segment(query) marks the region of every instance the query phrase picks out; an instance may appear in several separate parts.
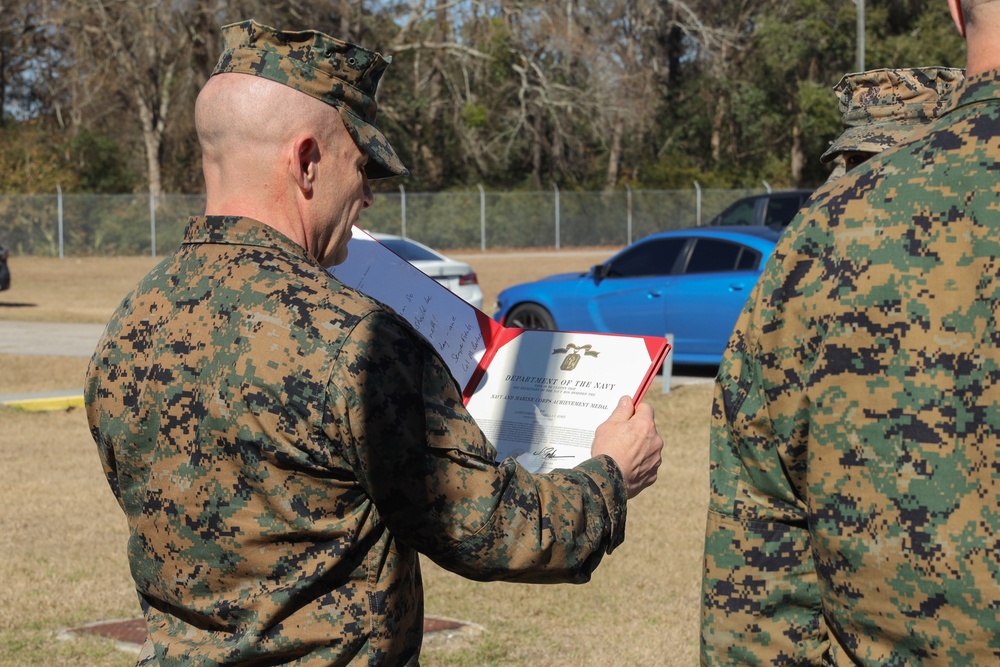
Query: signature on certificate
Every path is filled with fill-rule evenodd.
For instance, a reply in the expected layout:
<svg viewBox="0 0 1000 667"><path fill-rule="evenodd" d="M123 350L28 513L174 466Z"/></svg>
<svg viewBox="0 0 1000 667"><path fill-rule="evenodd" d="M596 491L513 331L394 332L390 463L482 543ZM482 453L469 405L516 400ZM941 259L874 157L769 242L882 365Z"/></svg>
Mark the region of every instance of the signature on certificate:
<svg viewBox="0 0 1000 667"><path fill-rule="evenodd" d="M551 446L547 446L522 454L515 458L530 472L537 473L553 469L559 465L558 461L562 459L573 459L573 455L558 455L556 447Z"/></svg>
<svg viewBox="0 0 1000 667"><path fill-rule="evenodd" d="M572 458L572 455L559 455L555 447L549 446L538 450L532 451L531 455L537 458L544 459L555 459Z"/></svg>

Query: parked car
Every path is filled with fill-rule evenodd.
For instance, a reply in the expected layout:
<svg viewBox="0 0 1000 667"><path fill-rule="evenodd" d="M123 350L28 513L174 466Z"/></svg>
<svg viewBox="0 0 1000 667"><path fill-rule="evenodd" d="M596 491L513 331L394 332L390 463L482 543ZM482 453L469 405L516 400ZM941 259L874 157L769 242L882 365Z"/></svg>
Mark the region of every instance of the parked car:
<svg viewBox="0 0 1000 667"><path fill-rule="evenodd" d="M737 200L726 208L709 222L709 226L765 226L780 231L788 225L812 194L813 190L799 189L754 195Z"/></svg>
<svg viewBox="0 0 1000 667"><path fill-rule="evenodd" d="M0 245L0 291L8 290L10 288L11 280L11 275L8 263L8 253L7 249Z"/></svg>
<svg viewBox="0 0 1000 667"><path fill-rule="evenodd" d="M395 253L478 309L483 308L483 294L476 274L470 264L454 260L423 244L401 236L373 233L372 236Z"/></svg>
<svg viewBox="0 0 1000 667"><path fill-rule="evenodd" d="M658 233L639 240L604 262L584 272L561 274L507 288L499 294L495 319L506 326L536 329L551 329L660 336L674 334L674 362L684 364L718 364L738 316L781 232L760 226L740 227L702 227Z"/></svg>

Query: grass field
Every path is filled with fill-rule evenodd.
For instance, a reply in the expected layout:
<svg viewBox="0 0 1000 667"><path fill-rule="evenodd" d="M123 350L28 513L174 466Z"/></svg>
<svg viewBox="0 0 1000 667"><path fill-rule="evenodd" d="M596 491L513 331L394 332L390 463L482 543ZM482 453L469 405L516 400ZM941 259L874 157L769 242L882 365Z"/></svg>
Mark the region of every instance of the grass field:
<svg viewBox="0 0 1000 667"><path fill-rule="evenodd" d="M711 387L707 385L680 386L665 395L656 384L646 397L657 412L657 424L666 444L659 482L630 503L626 542L602 563L590 584L542 586L470 582L423 562L427 614L473 622L485 630L473 638L426 642L422 663L426 667L663 665L667 667L697 665L697 621L700 561L707 496L707 445ZM126 524L104 480L82 409L28 414L0 407L0 453L6 465L0 466L0 618L0 666L68 665L121 666L134 664L134 656L118 651L110 641L94 639L57 640L58 630L98 620L135 617L139 612L125 558ZM13 257L13 289L0 294L0 328L5 320L105 322L122 295L156 262L150 258L41 259ZM550 273L583 269L607 257L612 250L460 255L478 270L489 310L497 292L505 285ZM0 394L81 386L86 358L0 356Z"/></svg>

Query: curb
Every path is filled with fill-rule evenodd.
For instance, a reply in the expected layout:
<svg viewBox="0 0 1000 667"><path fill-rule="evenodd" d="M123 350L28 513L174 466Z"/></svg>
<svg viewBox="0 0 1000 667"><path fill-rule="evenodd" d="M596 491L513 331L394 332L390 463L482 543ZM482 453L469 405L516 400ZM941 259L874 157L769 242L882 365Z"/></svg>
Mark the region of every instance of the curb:
<svg viewBox="0 0 1000 667"><path fill-rule="evenodd" d="M47 392L19 395L0 395L0 405L27 412L66 410L71 408L84 407L84 399L82 391L77 392L72 390L67 391Z"/></svg>

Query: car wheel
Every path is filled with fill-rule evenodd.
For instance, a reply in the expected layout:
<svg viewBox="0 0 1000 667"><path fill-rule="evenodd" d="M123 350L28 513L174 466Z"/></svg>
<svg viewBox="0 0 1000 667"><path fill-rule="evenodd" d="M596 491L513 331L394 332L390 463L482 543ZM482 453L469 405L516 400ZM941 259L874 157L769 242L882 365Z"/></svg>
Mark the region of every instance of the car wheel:
<svg viewBox="0 0 1000 667"><path fill-rule="evenodd" d="M554 320L549 312L543 307L539 305L531 303L524 303L516 306L511 310L504 322L506 326L527 329L553 330L556 328Z"/></svg>

